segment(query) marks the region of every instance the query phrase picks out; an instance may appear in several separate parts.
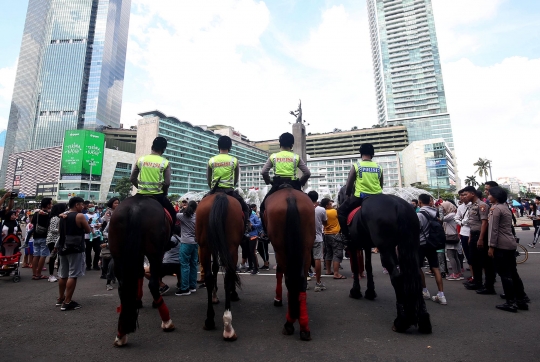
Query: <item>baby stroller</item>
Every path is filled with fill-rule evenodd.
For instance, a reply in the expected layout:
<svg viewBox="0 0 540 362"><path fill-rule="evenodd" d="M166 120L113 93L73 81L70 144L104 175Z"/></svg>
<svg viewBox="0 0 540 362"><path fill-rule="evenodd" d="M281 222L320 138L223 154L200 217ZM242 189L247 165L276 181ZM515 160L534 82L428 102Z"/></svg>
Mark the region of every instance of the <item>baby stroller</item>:
<svg viewBox="0 0 540 362"><path fill-rule="evenodd" d="M16 283L20 281L20 259L22 255L19 250L21 245L21 242L18 236L14 234L11 234L6 236L2 242L0 253L0 276L12 276L12 280Z"/></svg>

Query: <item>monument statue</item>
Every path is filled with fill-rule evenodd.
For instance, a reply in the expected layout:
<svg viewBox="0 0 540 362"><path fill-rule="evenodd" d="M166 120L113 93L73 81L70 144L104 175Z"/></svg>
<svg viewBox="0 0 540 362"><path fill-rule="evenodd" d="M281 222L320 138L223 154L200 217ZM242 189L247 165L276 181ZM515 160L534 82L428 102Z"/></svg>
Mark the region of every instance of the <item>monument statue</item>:
<svg viewBox="0 0 540 362"><path fill-rule="evenodd" d="M290 111L290 114L296 117L296 122L294 123L299 123L301 124L303 120L302 119L302 115L301 100L299 100L299 102L298 109L295 111Z"/></svg>

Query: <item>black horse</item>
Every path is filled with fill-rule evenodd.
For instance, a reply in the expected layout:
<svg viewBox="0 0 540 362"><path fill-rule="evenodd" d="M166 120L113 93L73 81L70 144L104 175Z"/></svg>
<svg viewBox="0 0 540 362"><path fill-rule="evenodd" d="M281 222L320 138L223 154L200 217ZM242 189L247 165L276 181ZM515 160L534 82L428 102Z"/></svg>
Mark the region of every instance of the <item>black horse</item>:
<svg viewBox="0 0 540 362"><path fill-rule="evenodd" d="M374 286L371 259L371 248L377 247L380 253L382 264L388 271L396 296L397 317L394 321L393 330L399 332L405 332L410 326L415 325L421 333L431 333L432 329L430 319L422 293L418 254L420 226L419 221L414 209L404 200L392 195L381 194L368 197L364 201L361 209L353 218L350 228L351 240L348 245L351 258L351 265L353 273L353 287L350 291L350 298L360 299L362 295L359 280L357 251L366 250L365 264L368 281L365 297L371 300L376 298Z"/></svg>
<svg viewBox="0 0 540 362"><path fill-rule="evenodd" d="M161 328L166 332L171 331L175 328L169 315L169 311L159 292L159 278L164 250L169 241L170 229L170 222L166 219L163 207L154 198L143 196L133 196L121 202L111 217L109 229L109 243L112 256L114 260L115 274L119 283L118 290L121 304L118 325L118 330L114 345L120 347L127 345L127 334L135 332L137 326L138 310L141 306L142 290L144 271L143 267L144 255L149 259L151 277L148 285L154 300L153 306L157 308L162 319Z"/></svg>

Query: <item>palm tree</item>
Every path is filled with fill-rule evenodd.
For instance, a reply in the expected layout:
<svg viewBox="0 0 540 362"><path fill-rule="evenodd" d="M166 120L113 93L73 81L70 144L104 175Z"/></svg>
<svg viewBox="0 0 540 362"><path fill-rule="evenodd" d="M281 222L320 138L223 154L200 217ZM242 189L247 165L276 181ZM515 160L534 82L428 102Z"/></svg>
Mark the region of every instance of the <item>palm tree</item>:
<svg viewBox="0 0 540 362"><path fill-rule="evenodd" d="M480 159L472 165L477 166L477 171L474 173L478 173L480 177L484 176L485 177L485 181L487 182L488 168L489 170L491 161L487 159L478 158Z"/></svg>
<svg viewBox="0 0 540 362"><path fill-rule="evenodd" d="M467 186L471 186L475 187L478 186L478 183L475 176L473 175L471 176L467 176L467 179L466 177L465 182Z"/></svg>

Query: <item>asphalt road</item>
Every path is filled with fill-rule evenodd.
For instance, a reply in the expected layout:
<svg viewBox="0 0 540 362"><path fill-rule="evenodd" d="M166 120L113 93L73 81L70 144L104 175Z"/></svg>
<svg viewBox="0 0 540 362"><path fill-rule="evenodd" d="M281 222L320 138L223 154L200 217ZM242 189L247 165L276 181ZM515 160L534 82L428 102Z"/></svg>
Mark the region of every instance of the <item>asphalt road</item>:
<svg viewBox="0 0 540 362"><path fill-rule="evenodd" d="M120 350L112 347L117 321L116 307L119 301L116 291L106 292L104 280L99 279L99 272L91 271L79 281L74 299L83 305L81 310L64 312L54 306L58 291L57 283L30 280L30 269L23 269L22 282L14 284L9 278L0 278L0 358L5 361L65 361L70 360L99 361L172 361L176 360L199 361L337 361L497 361L538 360L538 324L540 320L540 284L538 276L540 253L529 254L529 261L517 267L532 302L529 310L514 314L497 310L493 307L502 301L498 296L481 296L465 289L459 281L445 281L444 285L448 303L446 307L427 301L433 327L433 335L419 335L414 328L405 334L397 334L390 329L396 313L394 293L388 276L383 274L379 258L374 256L374 272L378 298L374 301L352 299L347 296L352 283L348 261L343 263L346 280L323 279L328 290L318 293L308 290L308 307L313 340L309 342L299 341L298 326L294 336L283 336L281 331L285 318L285 309L273 307L275 283L274 271L264 272L256 276L242 275L243 290L239 291L241 301L233 303L233 323L239 339L231 344L221 339L224 305L223 289L219 291L222 303L216 306L216 331L206 331L202 328L206 313L206 292L202 290L190 296L176 297L172 288L165 297L177 330L171 333L161 332L158 312L150 307L151 297L146 287L139 319L140 329L129 337L129 346ZM524 246L532 240L532 231L520 231L520 236ZM435 280L427 277L428 287L432 293L436 291ZM166 277L165 282L172 286L175 282L175 277ZM498 292L503 292L499 281L496 286ZM363 291L366 284L364 278L361 282Z"/></svg>

